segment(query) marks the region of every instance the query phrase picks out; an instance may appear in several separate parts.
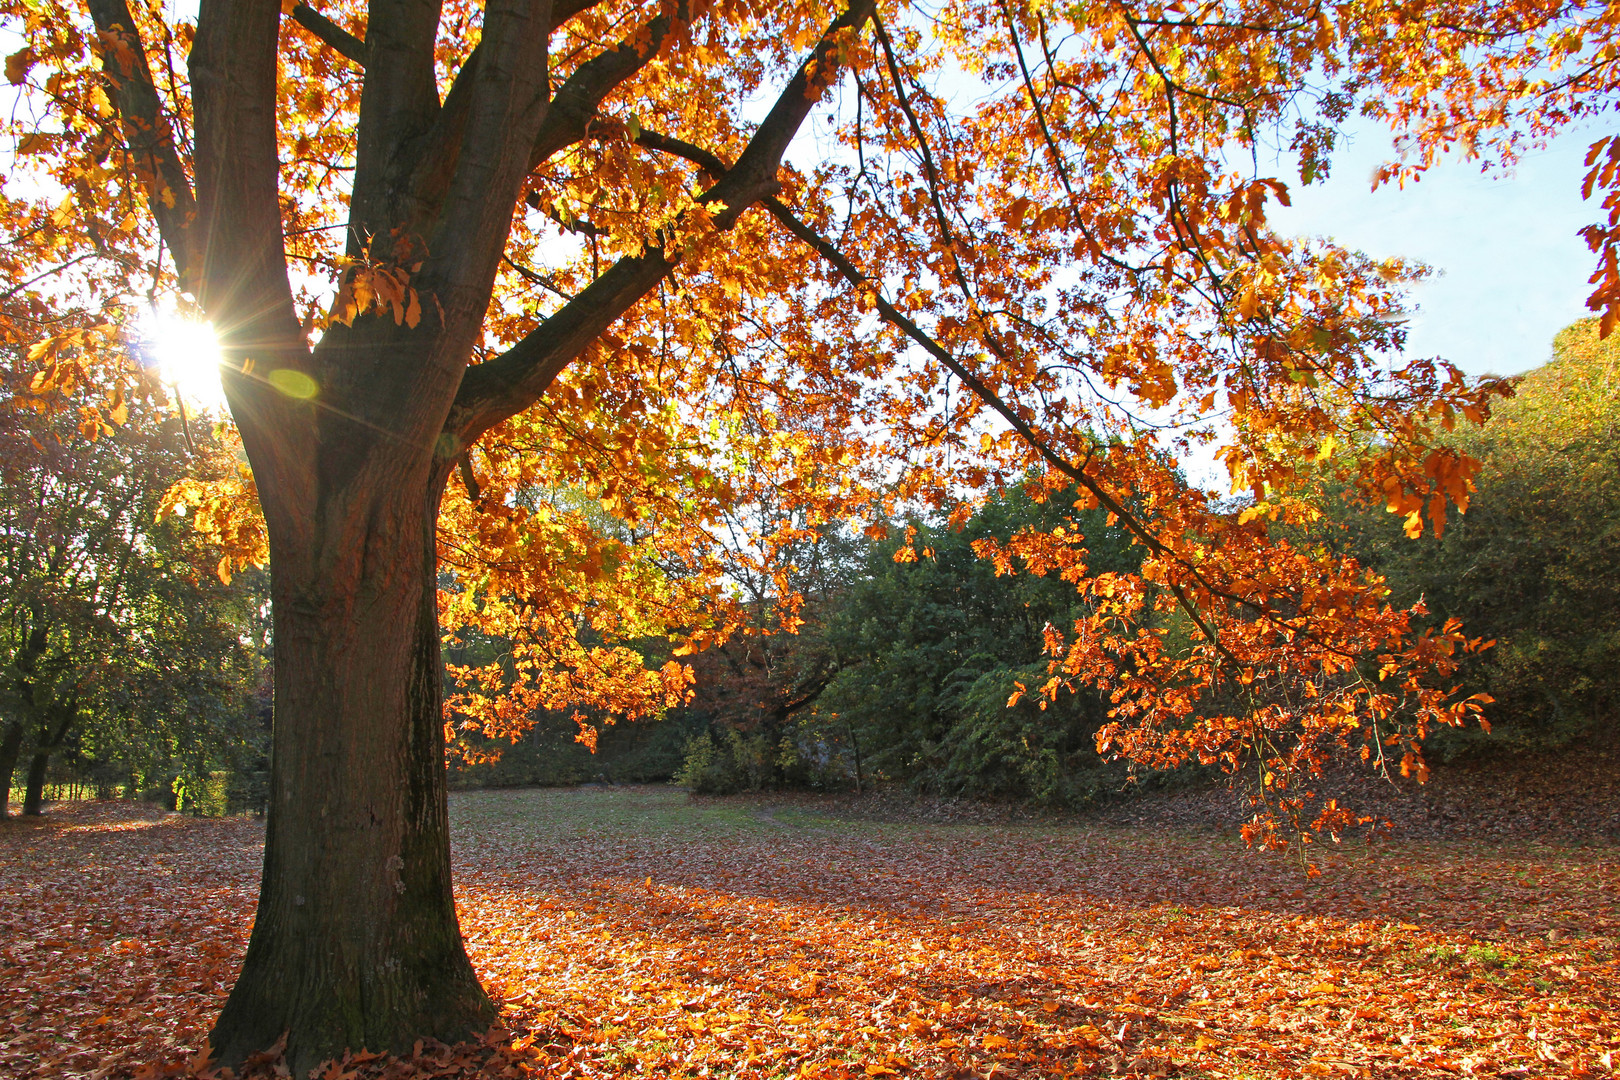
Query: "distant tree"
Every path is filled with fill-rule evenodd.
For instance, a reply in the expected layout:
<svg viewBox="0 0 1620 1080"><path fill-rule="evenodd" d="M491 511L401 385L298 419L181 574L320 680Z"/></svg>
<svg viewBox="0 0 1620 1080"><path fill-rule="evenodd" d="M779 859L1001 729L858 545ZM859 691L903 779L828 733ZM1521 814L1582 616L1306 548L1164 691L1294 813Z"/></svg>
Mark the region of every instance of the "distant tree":
<svg viewBox="0 0 1620 1080"><path fill-rule="evenodd" d="M1600 338L1598 320L1587 318L1559 332L1553 343L1551 361L1523 377L1513 398L1497 407L1484 428L1460 427L1450 436L1455 447L1482 462L1469 508L1438 538L1407 539L1381 506L1335 513L1348 527L1344 545L1387 575L1398 603L1425 602L1435 622L1460 617L1470 633L1497 641L1462 670L1471 687L1498 699L1489 713L1504 735L1519 745L1556 743L1601 724L1613 725L1620 700L1620 397L1620 340Z"/></svg>
<svg viewBox="0 0 1620 1080"><path fill-rule="evenodd" d="M220 579L217 554L187 522L159 514L171 487L198 468L224 468L206 432L196 433L201 456L190 450L179 419L136 405L113 430L89 441L74 430L73 412L12 410L0 417L0 718L0 781L8 790L19 762L26 760L24 814L38 814L52 757L71 748L140 772L159 762L197 785L211 747L216 760L224 748L218 735L243 714L257 676L259 643L244 640L258 619L251 594Z"/></svg>
<svg viewBox="0 0 1620 1080"><path fill-rule="evenodd" d="M1142 554L1102 510L1075 508L1075 492L1047 492L1034 484L996 496L959 526L913 523L900 535L873 546L864 573L841 597L822 634L841 667L814 705L813 722L860 754L860 766L938 792L1079 804L1092 796L1100 775L1095 733L1107 720L1107 701L1091 687L1045 699L1038 690L1047 681L1052 631L1073 626L1090 605L1060 578L984 560L978 552L1015 543L1017 537L1060 530L1081 546L1086 574L1134 573Z"/></svg>

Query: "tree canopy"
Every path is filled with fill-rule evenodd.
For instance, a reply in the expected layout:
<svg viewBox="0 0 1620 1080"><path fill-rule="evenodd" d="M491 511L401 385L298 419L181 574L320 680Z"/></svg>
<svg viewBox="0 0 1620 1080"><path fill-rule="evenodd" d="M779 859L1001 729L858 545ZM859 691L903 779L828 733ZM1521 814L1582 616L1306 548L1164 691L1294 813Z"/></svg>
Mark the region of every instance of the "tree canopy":
<svg viewBox="0 0 1620 1080"><path fill-rule="evenodd" d="M541 704L649 712L686 692L680 657L649 669L630 646L645 635L675 635L685 656L723 641L747 615L725 585L739 558L767 577L792 623L791 554L810 528L931 508L960 526L987 493L1025 483L1032 498L1067 497L1130 534L1141 559L1122 569L1093 567L1092 539L1066 523L974 545L999 572L1054 576L1077 590L1074 621L1045 627L1047 698L1083 683L1106 687L1114 716L1104 744L1143 761L1255 765L1286 812L1299 785L1335 747L1421 771L1418 739L1479 712L1448 678L1472 643L1455 624L1422 628L1357 561L1295 544L1273 525L1311 520L1324 475L1375 492L1415 535L1465 503L1477 465L1439 433L1485 414L1497 390L1436 359L1401 358L1402 288L1421 268L1274 233L1266 209L1328 172L1338 129L1356 113L1394 126L1410 154L1387 178L1407 177L1450 149L1500 164L1570 120L1606 107L1615 65L1610 11L1543 2L968 3L933 7L622 0L341 0L322 9L267 0L203 0L196 22L124 0L3 0L0 18L24 39L5 67L19 98L7 121L5 334L29 346L28 395L69 395L86 436L102 434L141 385L120 362L119 331L136 299L190 305L220 336L225 395L253 473L190 494L233 560L270 559L276 647L275 760L264 891L245 970L214 1035L222 1060L239 1060L286 1033L297 1070L342 1047L466 1035L491 1017L456 933L444 816L440 619L515 643L492 688L518 670ZM1239 514L1178 478L1174 455L1210 443L1251 504ZM789 507L729 546L718 542L740 507ZM473 722L500 728L507 694L459 703ZM1598 228L1600 304L1615 261ZM1609 190L1617 172L1596 148L1592 183ZM45 316L64 299L83 308L72 326ZM1348 818L1333 808L1309 824L1330 830ZM925 556L908 529L899 556Z"/></svg>

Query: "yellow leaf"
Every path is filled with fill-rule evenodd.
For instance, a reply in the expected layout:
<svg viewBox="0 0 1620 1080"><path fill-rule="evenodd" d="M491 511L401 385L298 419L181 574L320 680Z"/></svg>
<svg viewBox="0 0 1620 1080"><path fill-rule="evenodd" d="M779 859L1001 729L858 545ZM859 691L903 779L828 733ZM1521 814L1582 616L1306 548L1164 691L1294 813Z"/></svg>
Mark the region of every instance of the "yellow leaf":
<svg viewBox="0 0 1620 1080"><path fill-rule="evenodd" d="M1010 1041L1006 1038L997 1034L991 1034L983 1039L983 1046L987 1049L1000 1049L1010 1046Z"/></svg>
<svg viewBox="0 0 1620 1080"><path fill-rule="evenodd" d="M1258 312L1259 300L1252 282L1245 290L1239 300L1238 309L1244 319L1253 319Z"/></svg>

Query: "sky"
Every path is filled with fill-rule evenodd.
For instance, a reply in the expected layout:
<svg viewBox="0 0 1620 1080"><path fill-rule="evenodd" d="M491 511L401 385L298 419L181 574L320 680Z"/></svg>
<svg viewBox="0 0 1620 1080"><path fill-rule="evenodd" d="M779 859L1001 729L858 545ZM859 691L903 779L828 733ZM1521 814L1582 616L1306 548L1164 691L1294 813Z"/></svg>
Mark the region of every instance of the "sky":
<svg viewBox="0 0 1620 1080"><path fill-rule="evenodd" d="M1370 174L1393 155L1388 135L1366 127L1335 155L1330 180L1307 188L1289 185L1294 206L1271 213L1272 226L1295 235L1325 236L1374 256L1405 256L1423 261L1440 273L1413 291L1418 311L1409 326L1408 356L1442 356L1470 374L1517 374L1547 361L1555 331L1588 313L1584 305L1595 260L1576 230L1600 217L1599 199L1583 203L1580 190L1587 145L1604 132L1581 129L1567 132L1546 149L1529 154L1507 175L1481 175L1478 165L1449 159L1407 189L1370 189Z"/></svg>

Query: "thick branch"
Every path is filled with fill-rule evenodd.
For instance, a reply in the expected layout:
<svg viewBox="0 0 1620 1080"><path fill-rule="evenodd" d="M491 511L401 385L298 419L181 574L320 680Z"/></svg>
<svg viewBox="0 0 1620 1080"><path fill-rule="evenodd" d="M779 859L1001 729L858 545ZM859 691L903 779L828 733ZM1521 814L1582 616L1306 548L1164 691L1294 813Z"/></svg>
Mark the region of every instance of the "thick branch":
<svg viewBox="0 0 1620 1080"><path fill-rule="evenodd" d="M638 72L655 57L676 21L688 19L686 3L679 3L673 15L659 15L611 50L602 53L580 65L557 91L549 114L538 135L530 156L529 167L532 171L558 151L582 139L589 123L608 94ZM645 41L645 45L638 48L637 41Z"/></svg>
<svg viewBox="0 0 1620 1080"><path fill-rule="evenodd" d="M468 369L445 428L454 446L467 446L484 431L535 403L561 371L672 269L679 253L667 253L660 247L649 247L640 255L623 258L572 301L496 359ZM728 230L747 207L775 193L781 157L821 93L836 75L840 36L865 24L873 14L876 0L858 0L833 24L781 93L735 165L697 200L703 204L722 203L723 207L712 219L717 230Z"/></svg>
<svg viewBox="0 0 1620 1080"><path fill-rule="evenodd" d="M715 154L694 144L644 127L634 140L641 146L684 159L698 166L708 177L708 182L712 184L729 173L731 167Z"/></svg>
<svg viewBox="0 0 1620 1080"><path fill-rule="evenodd" d="M361 96L350 221L350 253L355 253L365 237L386 236L398 222L393 196L401 169L406 168L405 150L431 130L441 110L435 72L435 48L440 15L440 0L371 0L366 42L367 61ZM486 24L499 16L486 14Z"/></svg>
<svg viewBox="0 0 1620 1080"><path fill-rule="evenodd" d="M363 68L369 60L369 51L365 41L357 37L308 5L300 2L291 11L292 18L322 41L339 53Z"/></svg>
<svg viewBox="0 0 1620 1080"><path fill-rule="evenodd" d="M485 9L485 25L467 119L453 176L428 247L431 254L425 281L435 291L453 334L465 335L468 351L482 322L528 168L530 147L549 110L548 40L551 0L489 0Z"/></svg>
<svg viewBox="0 0 1620 1080"><path fill-rule="evenodd" d="M306 3L299 3L291 10L291 15L299 24L341 55L363 68L369 62L369 51L366 41L349 32ZM569 19L605 1L603 0L563 0L554 4L550 24L551 30L555 31Z"/></svg>
<svg viewBox="0 0 1620 1080"><path fill-rule="evenodd" d="M89 8L101 41L101 63L112 91L110 95L121 120L132 165L147 194L148 201L163 238L175 258L177 274L184 287L194 291L201 266L194 223L198 206L168 117L164 114L142 43L126 0L90 0Z"/></svg>
<svg viewBox="0 0 1620 1080"><path fill-rule="evenodd" d="M584 137L587 126L605 97L652 59L672 23L663 15L649 22L641 32L578 67L555 94L528 155L529 172L559 150ZM425 230L442 205L458 163L476 85L486 46L480 43L469 56L448 93L431 130L410 151L412 173L403 186L410 200L399 216L408 233ZM564 7L572 14L588 6L577 0L557 7L550 21L554 27L562 22ZM633 42L643 35L652 41L650 49L638 50Z"/></svg>
<svg viewBox="0 0 1620 1080"><path fill-rule="evenodd" d="M276 0L203 0L190 65L195 114L197 190L197 226L201 228L204 265L198 297L231 348L251 346L300 340L286 269L281 217L277 136L277 37L280 13Z"/></svg>
<svg viewBox="0 0 1620 1080"><path fill-rule="evenodd" d="M203 0L189 64L194 103L199 247L198 295L221 340L226 393L254 468L267 516L280 513L293 520L307 520L314 448L307 431L307 417L263 380L275 368L307 369L310 358L294 308L286 264L281 215L277 137L277 53L280 12L277 0Z"/></svg>

